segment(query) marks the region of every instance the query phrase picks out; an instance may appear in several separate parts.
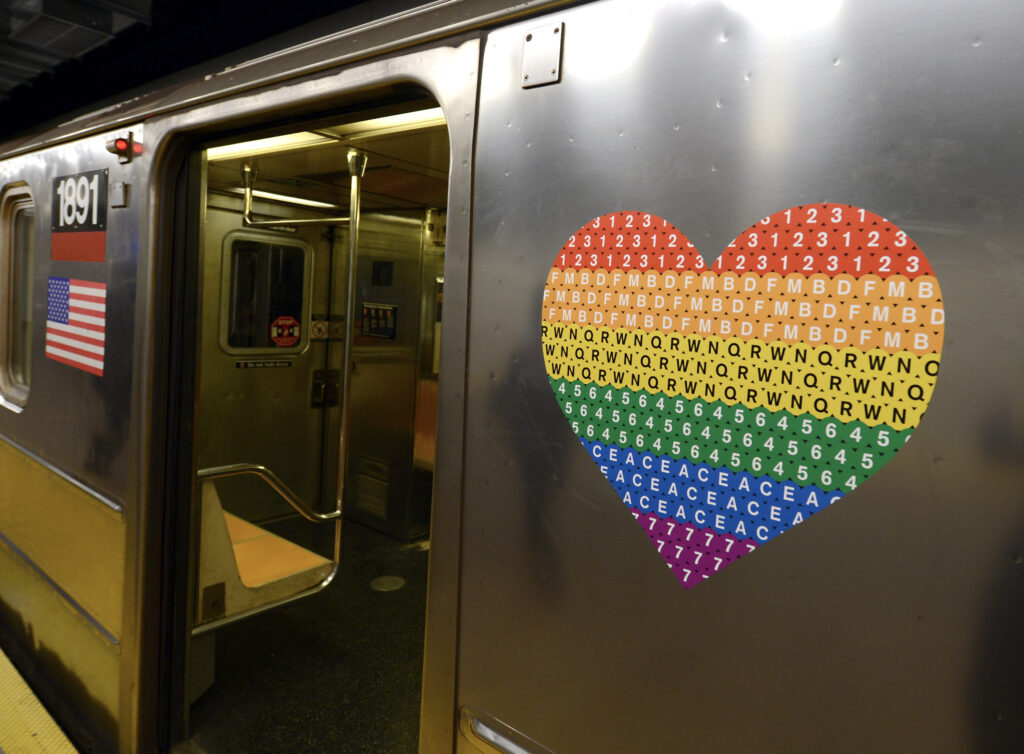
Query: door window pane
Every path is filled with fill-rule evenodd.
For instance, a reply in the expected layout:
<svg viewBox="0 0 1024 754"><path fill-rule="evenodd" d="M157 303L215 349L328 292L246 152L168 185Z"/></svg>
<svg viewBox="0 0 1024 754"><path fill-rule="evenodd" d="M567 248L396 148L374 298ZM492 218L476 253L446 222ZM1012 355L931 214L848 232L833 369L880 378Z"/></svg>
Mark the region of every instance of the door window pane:
<svg viewBox="0 0 1024 754"><path fill-rule="evenodd" d="M229 257L230 283L227 330L227 345L232 348L272 349L296 346L300 340L299 323L303 322L304 286L307 259L306 251L303 247L274 244L245 238L232 240Z"/></svg>
<svg viewBox="0 0 1024 754"><path fill-rule="evenodd" d="M17 209L14 214L12 226L12 243L10 265L11 274L10 287L9 333L10 343L9 360L10 376L14 382L26 388L30 385L32 316L32 267L34 240L35 212L31 204Z"/></svg>
<svg viewBox="0 0 1024 754"><path fill-rule="evenodd" d="M31 378L33 264L35 237L35 206L28 189L23 183L5 187L0 198L0 287L0 388L0 401L7 408L18 411L27 403Z"/></svg>

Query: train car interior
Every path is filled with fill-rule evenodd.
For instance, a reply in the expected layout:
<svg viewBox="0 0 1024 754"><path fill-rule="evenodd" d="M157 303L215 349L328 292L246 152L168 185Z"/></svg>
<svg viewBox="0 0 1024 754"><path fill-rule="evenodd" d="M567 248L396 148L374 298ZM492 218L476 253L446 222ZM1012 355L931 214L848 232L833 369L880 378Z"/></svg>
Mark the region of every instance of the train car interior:
<svg viewBox="0 0 1024 754"><path fill-rule="evenodd" d="M445 221L450 153L444 115L433 101L417 100L291 128L286 132L241 134L202 145L198 207L196 395L194 418L195 491L191 513L188 622L178 723L192 744L208 751L299 751L306 742L330 751L393 752L417 748L444 278Z"/></svg>

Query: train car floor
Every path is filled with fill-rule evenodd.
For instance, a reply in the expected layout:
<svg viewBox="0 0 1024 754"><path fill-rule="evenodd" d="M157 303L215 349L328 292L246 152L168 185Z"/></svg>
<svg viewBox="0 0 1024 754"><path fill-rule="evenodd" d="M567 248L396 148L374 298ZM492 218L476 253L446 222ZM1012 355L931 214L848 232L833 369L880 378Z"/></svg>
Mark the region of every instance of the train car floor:
<svg viewBox="0 0 1024 754"><path fill-rule="evenodd" d="M196 752L316 752L400 754L417 750L428 552L426 543L405 544L348 520L344 524L340 571L330 586L313 596L222 628L216 634L216 681L191 707L191 744L182 750ZM393 575L405 580L401 588L383 592L371 588L372 580Z"/></svg>
<svg viewBox="0 0 1024 754"><path fill-rule="evenodd" d="M0 650L0 754L75 754L76 750L51 717L4 653Z"/></svg>

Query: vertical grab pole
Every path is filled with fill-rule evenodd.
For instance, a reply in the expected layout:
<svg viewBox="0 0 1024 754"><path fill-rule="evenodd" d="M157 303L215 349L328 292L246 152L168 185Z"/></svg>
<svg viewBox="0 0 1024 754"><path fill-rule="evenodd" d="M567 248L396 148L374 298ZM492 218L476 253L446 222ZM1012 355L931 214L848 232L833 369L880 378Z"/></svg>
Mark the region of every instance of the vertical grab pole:
<svg viewBox="0 0 1024 754"><path fill-rule="evenodd" d="M364 174L367 160L366 155L354 149L350 149L347 154L348 169L350 174L350 196L348 250L347 290L340 415L340 432L338 474L336 509L342 511L349 441L350 385L352 350L352 342L354 335L357 254L360 223L361 180ZM336 542L336 549L340 547L340 542Z"/></svg>
<svg viewBox="0 0 1024 754"><path fill-rule="evenodd" d="M253 186L255 179L255 171L251 161L242 164L241 170L243 182L243 225L246 226L251 225L253 218L252 203L253 205Z"/></svg>

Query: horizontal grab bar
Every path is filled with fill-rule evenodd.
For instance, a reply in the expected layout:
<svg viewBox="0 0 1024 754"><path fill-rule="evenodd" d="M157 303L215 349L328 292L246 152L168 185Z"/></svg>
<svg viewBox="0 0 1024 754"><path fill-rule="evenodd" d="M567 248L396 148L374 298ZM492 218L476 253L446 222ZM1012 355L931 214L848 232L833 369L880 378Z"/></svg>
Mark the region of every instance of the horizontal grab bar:
<svg viewBox="0 0 1024 754"><path fill-rule="evenodd" d="M192 636L198 636L238 621L282 606L314 594L322 590L332 582L338 571L338 563L334 562L331 572L319 583L310 588L244 611L209 621L192 627L191 632Z"/></svg>
<svg viewBox="0 0 1024 754"><path fill-rule="evenodd" d="M260 220L256 220L253 211L253 187L255 180L255 172L251 164L242 164L243 188L243 226L255 228L285 228L323 224L344 224L350 222L350 217L344 216L317 218Z"/></svg>
<svg viewBox="0 0 1024 754"><path fill-rule="evenodd" d="M259 464L247 463L238 463L202 469L197 472L197 478L205 480L250 474L259 477L269 484L275 491L299 513L305 518L313 522L323 522L330 521L340 518L341 514L340 508L327 513L318 513L305 504L293 491L268 468Z"/></svg>

